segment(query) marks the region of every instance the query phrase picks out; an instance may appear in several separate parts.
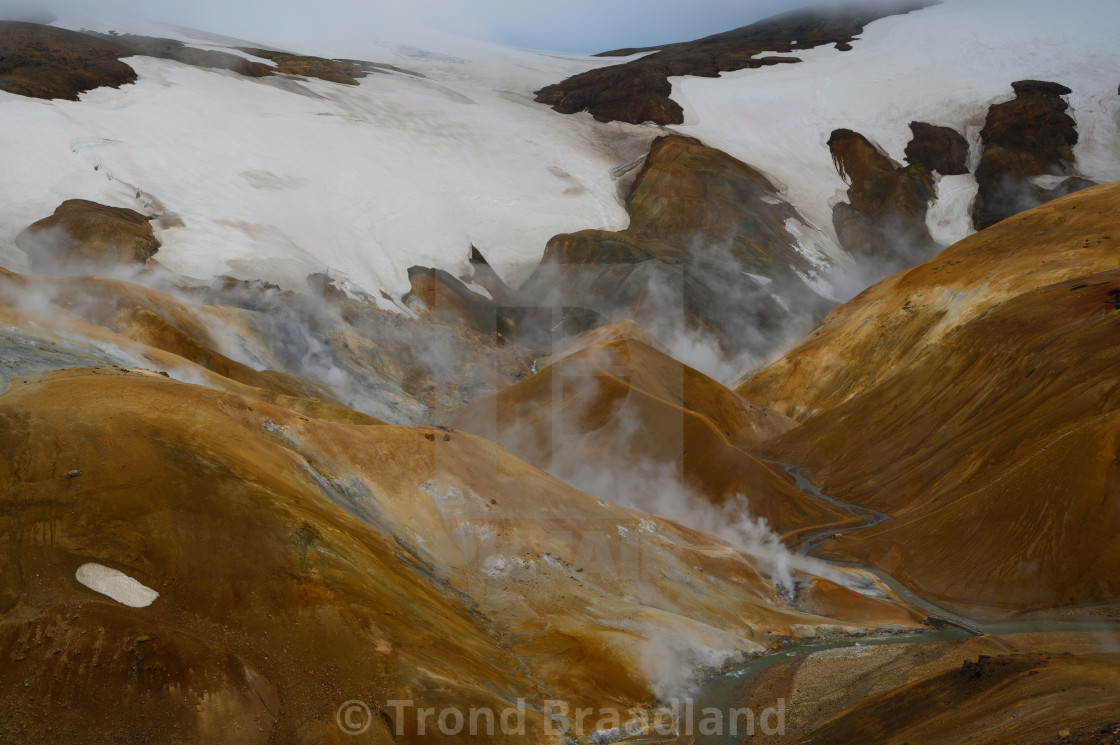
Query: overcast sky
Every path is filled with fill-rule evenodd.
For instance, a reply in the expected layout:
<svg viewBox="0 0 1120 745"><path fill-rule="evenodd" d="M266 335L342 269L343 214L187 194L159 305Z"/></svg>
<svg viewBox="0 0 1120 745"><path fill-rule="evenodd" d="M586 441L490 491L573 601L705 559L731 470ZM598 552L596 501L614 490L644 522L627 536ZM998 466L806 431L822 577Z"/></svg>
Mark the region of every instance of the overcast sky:
<svg viewBox="0 0 1120 745"><path fill-rule="evenodd" d="M8 16L13 8L48 8L108 18L132 17L169 22L255 40L284 40L308 37L317 41L363 32L383 39L390 28L404 22L518 46L558 51L593 52L687 40L741 26L777 12L810 4L812 0L575 0L412 0L405 11L406 0L199 0L0 0L0 9Z"/></svg>

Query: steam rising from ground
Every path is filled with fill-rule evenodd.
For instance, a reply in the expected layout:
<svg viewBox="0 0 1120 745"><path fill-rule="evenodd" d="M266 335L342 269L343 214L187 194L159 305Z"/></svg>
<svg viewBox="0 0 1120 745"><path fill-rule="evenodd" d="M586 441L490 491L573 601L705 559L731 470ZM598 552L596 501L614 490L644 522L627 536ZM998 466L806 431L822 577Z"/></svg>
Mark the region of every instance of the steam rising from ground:
<svg viewBox="0 0 1120 745"><path fill-rule="evenodd" d="M619 447L610 456L597 459L586 457L586 450L572 445L573 441L585 435L563 434L575 431L573 424L582 414L578 407L554 405L554 411L563 411L560 422L554 423L553 442L559 445L553 449L552 475L588 493L620 506L657 515L718 538L757 558L760 571L772 581L775 587L787 601L792 600L797 591L796 570L848 585L851 581L819 560L793 554L771 529L766 518L752 516L748 496L739 493L723 495L723 501L717 504L684 481L678 463L659 462L641 455L644 424L624 403L609 423ZM576 384L586 389L577 395L569 384L564 401L597 401L596 389L600 384L590 373ZM581 379L578 375L565 377L566 383Z"/></svg>
<svg viewBox="0 0 1120 745"><path fill-rule="evenodd" d="M816 293L807 278L775 263L774 277L747 272L750 262L733 254L731 242L711 243L697 235L687 250L687 260L674 257L658 257L636 262L582 264L542 263L522 289L527 301L554 308L588 308L609 321L633 320L652 336L676 359L726 385L748 370L762 365L783 354L803 337L815 321L837 303ZM773 267L757 269L764 273Z"/></svg>
<svg viewBox="0 0 1120 745"><path fill-rule="evenodd" d="M153 312L171 326L229 359L259 371L277 370L317 384L350 407L394 424L431 423L443 408L460 406L511 381L499 370L518 368L518 358L530 355L453 328L378 309L372 297L350 297L328 284L324 294L287 292L267 283L219 278L209 285L195 285L156 266L97 265L98 277L61 278L91 266L45 265L36 265L46 278L21 286L9 282L5 289L16 296L4 299L35 318L57 322L68 318L99 325L117 333L126 332L137 306ZM162 309L148 302L142 290L116 285L115 281L163 292L183 307L178 310ZM167 371L184 382L203 383L194 364ZM110 362L85 360L85 364L121 364L119 349ZM136 359L131 366L150 366Z"/></svg>
<svg viewBox="0 0 1120 745"><path fill-rule="evenodd" d="M787 298L796 298L812 294L804 283L795 285L747 273L728 245L697 244L690 250L690 264L651 274L634 313L634 320L662 342L676 359L726 385L737 379L746 370L756 368L778 357L798 342L811 327L814 320L812 313L791 309ZM702 327L694 318L699 313L709 327Z"/></svg>

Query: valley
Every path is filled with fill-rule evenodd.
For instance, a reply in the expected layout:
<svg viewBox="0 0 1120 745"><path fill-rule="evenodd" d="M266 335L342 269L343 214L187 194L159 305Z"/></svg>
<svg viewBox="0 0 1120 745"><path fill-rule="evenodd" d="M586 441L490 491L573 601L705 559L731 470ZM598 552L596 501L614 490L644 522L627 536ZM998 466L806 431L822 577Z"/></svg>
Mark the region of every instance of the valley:
<svg viewBox="0 0 1120 745"><path fill-rule="evenodd" d="M842 3L785 12L709 37L591 55L537 51L439 32L254 41L152 20L10 10L0 21L0 576L0 741L16 743L674 743L1112 744L1120 717L1120 344L1120 54L1112 37L1120 9L1090 0L1020 5L1009 0Z"/></svg>

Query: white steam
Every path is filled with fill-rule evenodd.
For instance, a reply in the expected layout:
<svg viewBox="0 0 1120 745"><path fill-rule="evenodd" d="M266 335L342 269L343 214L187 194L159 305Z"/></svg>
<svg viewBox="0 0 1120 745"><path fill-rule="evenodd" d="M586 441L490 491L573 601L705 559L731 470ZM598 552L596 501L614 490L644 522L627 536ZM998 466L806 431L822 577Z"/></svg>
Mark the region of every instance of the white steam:
<svg viewBox="0 0 1120 745"><path fill-rule="evenodd" d="M584 434L564 434L574 431L572 423L580 418L579 406L566 406L559 422L554 423L551 474L583 491L620 506L660 516L720 539L755 558L760 572L769 579L788 602L794 598L797 588L794 571L822 577L847 586L851 581L819 559L795 555L772 530L767 520L752 514L748 497L740 493L723 495L722 503L717 503L685 482L677 462L661 462L640 455L645 425L635 413L624 405L609 422L611 440L617 449L608 457L588 457L588 449L576 443ZM565 401L595 402L599 379L588 374L579 384L580 376L566 376ZM575 384L585 388L580 395L571 395Z"/></svg>

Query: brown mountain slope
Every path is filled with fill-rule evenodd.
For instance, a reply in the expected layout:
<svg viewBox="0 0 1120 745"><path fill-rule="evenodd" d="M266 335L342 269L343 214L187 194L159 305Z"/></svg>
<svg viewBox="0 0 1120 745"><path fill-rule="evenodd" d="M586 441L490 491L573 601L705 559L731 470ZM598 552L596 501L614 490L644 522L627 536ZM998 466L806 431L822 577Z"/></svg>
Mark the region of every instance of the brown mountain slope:
<svg viewBox="0 0 1120 745"><path fill-rule="evenodd" d="M989 311L1009 298L1037 288L1116 267L1120 235L1115 206L1120 196L1120 182L1078 193L1014 217L955 244L930 261L886 279L830 313L800 346L736 387L736 393L801 421L830 409L921 360L950 330Z"/></svg>
<svg viewBox="0 0 1120 745"><path fill-rule="evenodd" d="M960 668L934 675L868 699L836 719L825 724L801 742L814 745L846 745L853 742L883 742L898 738L898 742L958 743L961 732L969 733L969 743L1046 742L1060 731L1061 725L1112 722L1120 699L1120 664L1109 656L1081 657L1034 654L1015 654L983 657L975 662L966 661Z"/></svg>
<svg viewBox="0 0 1120 745"><path fill-rule="evenodd" d="M789 429L794 423L779 414L740 398L713 380L635 339L619 339L589 346L557 362L533 376L471 405L452 420L451 425L492 439L528 461L579 484L594 480L599 468L619 475L633 469L636 482L647 482L649 474L663 475L670 481L682 481L717 506L738 492L747 498L754 516L764 516L780 534L795 533L810 527L843 522L847 514L804 496L781 469L755 457L745 449Z"/></svg>
<svg viewBox="0 0 1120 745"><path fill-rule="evenodd" d="M976 637L963 641L881 646L819 652L801 660L775 666L743 684L735 699L736 705L759 710L779 697L786 698L786 731L771 735L758 729L749 742L767 745L790 743L898 743L1003 745L1010 742L1043 745L1058 741L1061 732L1098 731L1104 724L1116 721L1116 708L1120 703L1120 664L1113 634L1028 633L1022 634ZM1108 740L1061 740L1064 745Z"/></svg>
<svg viewBox="0 0 1120 745"><path fill-rule="evenodd" d="M785 607L743 555L677 525L609 506L558 482L477 437L437 429L347 425L321 421L260 401L118 367L15 375L0 400L0 711L0 739L30 743L85 740L189 742L349 742L334 718L341 703L358 698L373 708L367 742L428 742L407 725L396 739L390 699L431 706L488 707L498 711L527 699L527 736L544 742L542 717L531 708L553 696L576 705L640 705L688 683L673 671L722 654L762 650L769 631L794 637L861 629ZM127 605L79 580L90 563L116 570L160 594L147 605ZM897 609L887 607L892 623L907 623ZM498 735L486 741L523 741Z"/></svg>
<svg viewBox="0 0 1120 745"><path fill-rule="evenodd" d="M1086 269L1117 263L1115 251L1120 230L1114 205L1119 184L1079 194L1017 217L953 247L932 262L881 283L830 317L810 342L776 365L807 373L812 360L830 360L807 391L810 406L824 408L811 396L837 387L826 408L798 428L763 445L764 453L807 466L825 493L890 513L896 519L825 544L822 553L876 563L923 596L987 615L1120 602L1120 549L1113 537L1120 528L1120 429L1120 347L1116 346L1120 269L1084 275Z"/></svg>

